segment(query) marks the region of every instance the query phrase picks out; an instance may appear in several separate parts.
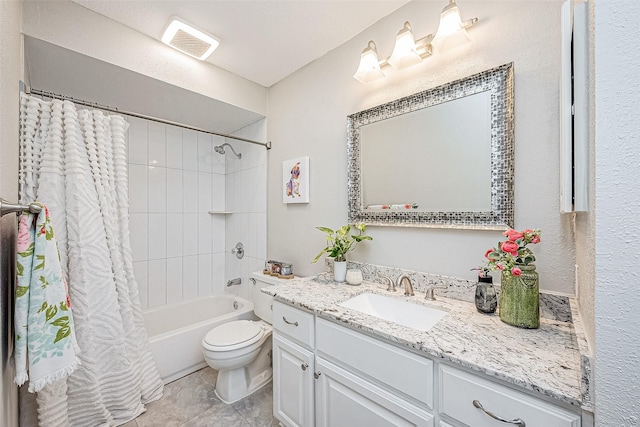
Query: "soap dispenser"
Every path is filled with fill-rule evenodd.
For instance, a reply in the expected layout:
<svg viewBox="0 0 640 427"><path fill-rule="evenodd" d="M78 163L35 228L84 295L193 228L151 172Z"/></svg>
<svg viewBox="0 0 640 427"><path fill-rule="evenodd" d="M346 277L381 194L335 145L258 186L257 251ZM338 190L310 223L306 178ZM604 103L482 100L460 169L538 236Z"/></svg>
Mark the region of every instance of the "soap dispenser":
<svg viewBox="0 0 640 427"><path fill-rule="evenodd" d="M497 296L495 288L493 284L493 278L485 271L480 270L478 278L478 282L476 286L475 299L475 304L478 311L485 313L495 313L497 306Z"/></svg>

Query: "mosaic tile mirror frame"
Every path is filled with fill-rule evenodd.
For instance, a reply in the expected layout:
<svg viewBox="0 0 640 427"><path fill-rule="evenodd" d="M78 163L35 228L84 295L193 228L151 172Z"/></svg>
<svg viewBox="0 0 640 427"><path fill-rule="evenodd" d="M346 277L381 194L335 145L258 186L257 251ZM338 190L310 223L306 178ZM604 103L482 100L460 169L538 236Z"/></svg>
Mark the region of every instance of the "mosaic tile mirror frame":
<svg viewBox="0 0 640 427"><path fill-rule="evenodd" d="M386 226L505 230L513 226L514 222L514 99L513 62L495 68L365 110L349 115L347 119L348 133L348 218L350 223L364 222L369 225ZM362 152L361 127L473 95L483 93L490 93L490 154L490 168L486 168L491 183L486 196L488 210L458 211L421 210L391 205L364 205L363 198L361 158ZM388 168L401 170L401 165L389 164ZM421 182L412 182L412 186L419 191ZM463 173L460 171L451 171L451 173Z"/></svg>

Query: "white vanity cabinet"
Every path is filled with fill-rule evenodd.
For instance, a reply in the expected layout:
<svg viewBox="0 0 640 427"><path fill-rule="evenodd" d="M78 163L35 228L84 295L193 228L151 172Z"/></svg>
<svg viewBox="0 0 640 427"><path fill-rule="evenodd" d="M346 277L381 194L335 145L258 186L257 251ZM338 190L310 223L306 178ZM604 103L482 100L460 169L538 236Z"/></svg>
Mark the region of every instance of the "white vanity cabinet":
<svg viewBox="0 0 640 427"><path fill-rule="evenodd" d="M580 410L572 411L470 372L450 366L371 337L342 325L317 317L310 313L279 302L274 302L273 364L274 372L274 414L285 427L384 427L409 426L432 427L497 427L509 425L532 427L581 427ZM494 418L488 412L504 421ZM517 419L524 421L518 425Z"/></svg>
<svg viewBox="0 0 640 427"><path fill-rule="evenodd" d="M273 362L274 414L284 426L321 427L347 427L360 426L391 427L410 426L433 427L433 416L430 411L433 406L433 363L429 360L363 335L322 319L314 323L314 315L278 302L274 302Z"/></svg>

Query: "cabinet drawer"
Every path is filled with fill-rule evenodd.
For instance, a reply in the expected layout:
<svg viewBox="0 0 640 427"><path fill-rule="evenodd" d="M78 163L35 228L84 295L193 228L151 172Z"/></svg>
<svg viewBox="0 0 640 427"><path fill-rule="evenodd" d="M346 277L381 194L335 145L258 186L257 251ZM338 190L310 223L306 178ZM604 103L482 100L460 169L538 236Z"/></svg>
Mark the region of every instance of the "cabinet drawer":
<svg viewBox="0 0 640 427"><path fill-rule="evenodd" d="M415 399L417 403L430 409L433 409L433 362L428 359L393 346L323 319L318 319L316 326L316 351L346 366L351 370L365 375L386 388L390 387Z"/></svg>
<svg viewBox="0 0 640 427"><path fill-rule="evenodd" d="M307 349L312 349L314 346L314 315L288 305L275 301L273 307L273 327L279 332Z"/></svg>
<svg viewBox="0 0 640 427"><path fill-rule="evenodd" d="M480 403L485 410L507 420L514 420L519 419L526 423L526 427L579 427L581 423L580 415L559 407L474 375L445 365L440 365L440 413L471 426L478 427L493 427L507 424L492 418L481 409L474 406L474 400Z"/></svg>

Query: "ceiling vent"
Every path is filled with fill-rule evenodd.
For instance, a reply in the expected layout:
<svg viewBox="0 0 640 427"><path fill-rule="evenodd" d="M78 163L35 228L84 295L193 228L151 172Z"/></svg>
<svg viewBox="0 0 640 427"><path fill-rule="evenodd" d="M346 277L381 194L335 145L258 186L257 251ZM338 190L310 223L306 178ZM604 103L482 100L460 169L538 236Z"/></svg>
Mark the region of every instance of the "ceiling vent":
<svg viewBox="0 0 640 427"><path fill-rule="evenodd" d="M167 26L162 37L162 42L186 54L201 60L205 59L219 46L219 40L214 36L196 28L177 17L173 17L171 23Z"/></svg>

